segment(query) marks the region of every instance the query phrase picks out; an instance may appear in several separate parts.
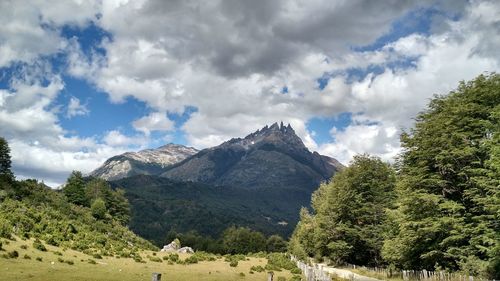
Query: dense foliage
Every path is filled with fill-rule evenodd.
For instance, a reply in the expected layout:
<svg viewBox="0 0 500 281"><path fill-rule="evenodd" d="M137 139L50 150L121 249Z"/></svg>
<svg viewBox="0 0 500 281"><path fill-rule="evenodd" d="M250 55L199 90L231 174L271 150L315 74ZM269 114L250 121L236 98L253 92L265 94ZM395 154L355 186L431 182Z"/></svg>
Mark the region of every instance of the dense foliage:
<svg viewBox="0 0 500 281"><path fill-rule="evenodd" d="M282 253L287 251L287 243L280 235L272 235L266 238L264 234L246 227L239 227L231 226L225 230L221 236L217 239L201 235L194 231L190 231L186 233L177 233L174 231L169 231L166 237L164 244L168 244L175 239L182 242L182 245L191 247L197 251L202 251L220 254L243 254L263 252L273 253L274 252L280 252Z"/></svg>
<svg viewBox="0 0 500 281"><path fill-rule="evenodd" d="M393 204L394 194L395 176L393 170L379 159L365 155L361 155L354 158L349 167L336 174L331 183L322 185L313 195L311 204L316 214L312 215L304 208L301 213L301 220L297 227L291 240L291 251L300 256L314 256L320 259L326 257L336 264L342 264L346 263L376 265L381 263L380 253L386 226L386 214L385 210Z"/></svg>
<svg viewBox="0 0 500 281"><path fill-rule="evenodd" d="M357 157L350 167L335 176L331 184L321 186L313 196L312 203L315 213L311 214L305 209L301 212L301 219L290 242L292 252L302 257L328 258L337 263L349 262L362 265L385 264L404 269L416 269L460 271L478 276L500 279L500 74L482 75L467 83L461 83L457 89L445 96L438 96L433 99L426 110L417 116L415 128L401 136L403 151L396 164L396 197L393 204L394 194L391 190L394 180L390 168L370 158Z"/></svg>
<svg viewBox="0 0 500 281"><path fill-rule="evenodd" d="M130 219L130 206L128 201L125 196L125 192L121 189L112 189L110 185L105 180L96 178L84 179L82 173L78 171L73 171L67 181L67 182L63 188L63 192L69 202L83 206L90 207L96 217L104 218L107 214L123 224L127 224Z"/></svg>
<svg viewBox="0 0 500 281"><path fill-rule="evenodd" d="M38 248L42 249L43 245L38 239L42 240L51 245L74 249L93 255L113 255L117 254L127 256L141 249L154 249L153 245L138 237L121 224L125 221L116 220L110 213L114 202L99 198L93 202L101 201L100 206L92 208L71 203L65 194L51 189L42 183L32 180L16 181L13 177L8 179L0 178L0 237L11 238L15 235L23 239L32 237L36 238ZM115 200L118 195L116 191L112 191L109 187L104 186ZM72 177L82 175L78 173L73 173ZM110 201L109 207L105 206Z"/></svg>
<svg viewBox="0 0 500 281"><path fill-rule="evenodd" d="M461 83L457 90L446 96L437 97L432 100L427 110L418 115L415 128L411 132L403 134L401 140L404 151L400 159L398 188L399 192L399 207L394 216L397 226L393 237L385 242L384 249L385 260L404 268L431 269L435 267L493 276L500 278L500 257L498 253L500 240L500 75L493 74L488 76L483 75L467 83Z"/></svg>
<svg viewBox="0 0 500 281"><path fill-rule="evenodd" d="M295 224L298 220L299 206L309 205L309 199L305 200L303 198L310 197L308 191L286 190L277 188L271 189L250 190L243 188L220 186L214 186L192 182L178 182L165 178L141 175L123 179L112 182L112 186L123 188L126 196L131 206L131 213L130 228L136 233L160 246L171 241L164 241L166 234L171 231L178 233L187 233L194 230L202 237L218 239L229 226L248 227L267 235L277 234L283 237L288 237L293 230Z"/></svg>

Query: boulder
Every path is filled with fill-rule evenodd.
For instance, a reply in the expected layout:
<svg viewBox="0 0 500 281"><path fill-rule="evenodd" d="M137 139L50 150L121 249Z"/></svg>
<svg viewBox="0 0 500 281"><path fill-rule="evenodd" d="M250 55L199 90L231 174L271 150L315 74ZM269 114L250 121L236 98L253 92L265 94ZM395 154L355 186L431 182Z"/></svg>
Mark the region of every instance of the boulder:
<svg viewBox="0 0 500 281"><path fill-rule="evenodd" d="M177 250L178 253L186 253L193 254L194 252L194 250L190 247L183 247Z"/></svg>
<svg viewBox="0 0 500 281"><path fill-rule="evenodd" d="M164 246L160 251L163 252L175 252L179 250L179 244L175 241L173 241L169 244Z"/></svg>

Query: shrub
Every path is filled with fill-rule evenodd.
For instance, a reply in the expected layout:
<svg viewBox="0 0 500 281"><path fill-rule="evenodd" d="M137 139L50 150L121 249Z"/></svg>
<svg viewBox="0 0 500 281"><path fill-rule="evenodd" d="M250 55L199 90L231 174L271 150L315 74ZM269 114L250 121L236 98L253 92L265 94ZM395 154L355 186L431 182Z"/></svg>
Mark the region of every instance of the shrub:
<svg viewBox="0 0 500 281"><path fill-rule="evenodd" d="M36 257L36 261L42 262L43 261L42 257Z"/></svg>
<svg viewBox="0 0 500 281"><path fill-rule="evenodd" d="M56 255L60 256L64 255L62 253L58 251L56 251L52 252Z"/></svg>
<svg viewBox="0 0 500 281"><path fill-rule="evenodd" d="M191 256L187 258L186 258L184 262L187 264L194 264L198 263L198 258L194 255Z"/></svg>
<svg viewBox="0 0 500 281"><path fill-rule="evenodd" d="M259 272L263 272L265 270L262 266L258 265L259 266L253 266L251 267L251 271Z"/></svg>
<svg viewBox="0 0 500 281"><path fill-rule="evenodd" d="M32 258L28 255L26 254L22 257L25 259L30 259Z"/></svg>
<svg viewBox="0 0 500 281"><path fill-rule="evenodd" d="M302 270L298 268L293 268L291 271L292 274L302 274Z"/></svg>
<svg viewBox="0 0 500 281"><path fill-rule="evenodd" d="M19 253L15 250L7 253L9 259L10 258L17 258L19 257Z"/></svg>
<svg viewBox="0 0 500 281"><path fill-rule="evenodd" d="M173 262L177 262L179 259L179 255L176 253L171 253L168 255L168 259Z"/></svg>
<svg viewBox="0 0 500 281"><path fill-rule="evenodd" d="M41 251L46 252L47 250L43 243L38 239L34 239L36 240L33 243L33 248L38 250Z"/></svg>
<svg viewBox="0 0 500 281"><path fill-rule="evenodd" d="M152 256L154 257L149 256L151 257L148 257L150 261L154 262L158 262L161 263L162 261L162 259L158 257Z"/></svg>
<svg viewBox="0 0 500 281"><path fill-rule="evenodd" d="M97 262L96 261L92 259L88 259L88 263L91 264L97 264Z"/></svg>
<svg viewBox="0 0 500 281"><path fill-rule="evenodd" d="M94 253L92 256L96 259L102 259L102 256L98 253Z"/></svg>
<svg viewBox="0 0 500 281"><path fill-rule="evenodd" d="M100 198L96 198L91 205L91 211L93 216L97 219L104 219L107 211L106 208L106 206L104 200Z"/></svg>
<svg viewBox="0 0 500 281"><path fill-rule="evenodd" d="M238 261L234 260L232 261L231 261L229 265L231 266L229 267L237 267L238 265Z"/></svg>
<svg viewBox="0 0 500 281"><path fill-rule="evenodd" d="M69 265L74 265L74 262L71 260L65 260L64 262L68 264Z"/></svg>
<svg viewBox="0 0 500 281"><path fill-rule="evenodd" d="M242 272L240 272L239 275L241 277L245 277L245 274Z"/></svg>
<svg viewBox="0 0 500 281"><path fill-rule="evenodd" d="M268 255L268 264L266 265L266 269L271 268L283 269L290 270L291 270L297 267L296 266L294 262L290 260L288 256L286 254L280 253L272 253ZM275 270L273 269L268 269L271 270Z"/></svg>
<svg viewBox="0 0 500 281"><path fill-rule="evenodd" d="M21 245L20 248L25 250L29 247L27 245Z"/></svg>
<svg viewBox="0 0 500 281"><path fill-rule="evenodd" d="M8 220L1 218L0 219L0 237L2 237L10 239L11 237L12 226Z"/></svg>

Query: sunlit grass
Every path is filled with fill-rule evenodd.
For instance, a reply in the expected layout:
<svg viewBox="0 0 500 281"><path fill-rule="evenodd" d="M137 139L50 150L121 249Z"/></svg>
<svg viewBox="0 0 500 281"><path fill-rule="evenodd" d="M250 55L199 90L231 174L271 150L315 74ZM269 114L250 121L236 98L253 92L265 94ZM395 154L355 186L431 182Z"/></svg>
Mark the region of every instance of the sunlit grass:
<svg viewBox="0 0 500 281"><path fill-rule="evenodd" d="M130 258L103 257L102 259L96 259L91 256L72 250L46 245L47 253L32 248L33 240L22 240L17 237L16 241L1 239L3 244L0 256L15 251L20 255L16 258L10 258L0 257L0 280L70 280L74 281L83 280L115 280L119 281L138 280L150 280L153 272L162 273L162 280L215 280L267 280L267 271L250 273L250 268L255 265L265 266L268 261L264 258L255 258L251 257L244 261L239 261L237 267L230 267L229 262L225 262L223 258L212 261L203 261L196 264L185 265L177 264L170 264L166 261L158 262L151 262L147 256L155 256L161 258L169 254L163 253L156 253L149 251L142 252L141 256L146 263L139 263ZM288 271L275 272L275 280L282 276L289 280L293 275ZM181 254L179 258L184 259L190 254ZM89 260L97 262L95 264L89 263ZM36 260L41 257L41 261Z"/></svg>

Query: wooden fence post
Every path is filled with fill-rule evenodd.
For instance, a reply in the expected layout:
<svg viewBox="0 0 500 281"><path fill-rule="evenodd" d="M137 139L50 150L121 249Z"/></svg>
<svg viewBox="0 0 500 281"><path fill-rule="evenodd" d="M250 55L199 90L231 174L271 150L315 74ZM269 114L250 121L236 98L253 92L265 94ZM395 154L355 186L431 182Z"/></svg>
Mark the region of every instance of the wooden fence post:
<svg viewBox="0 0 500 281"><path fill-rule="evenodd" d="M274 273L272 272L268 272L268 279L266 280L270 281L273 281L273 277Z"/></svg>
<svg viewBox="0 0 500 281"><path fill-rule="evenodd" d="M152 281L161 281L161 273L152 273Z"/></svg>

